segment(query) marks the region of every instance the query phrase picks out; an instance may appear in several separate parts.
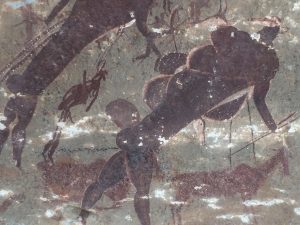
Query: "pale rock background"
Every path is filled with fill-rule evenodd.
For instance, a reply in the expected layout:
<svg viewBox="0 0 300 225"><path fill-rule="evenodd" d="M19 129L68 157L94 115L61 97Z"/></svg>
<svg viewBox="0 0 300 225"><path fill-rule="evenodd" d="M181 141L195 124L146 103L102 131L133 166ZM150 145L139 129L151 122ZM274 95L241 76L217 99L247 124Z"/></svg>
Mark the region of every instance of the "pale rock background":
<svg viewBox="0 0 300 225"><path fill-rule="evenodd" d="M51 85L40 98L35 114L27 130L27 144L23 154L22 172L15 168L11 156L11 145L8 141L0 157L0 205L11 196L17 196L5 212L0 212L0 224L17 225L46 224L53 225L81 224L77 218L80 205L80 201L53 201L63 197L55 195L45 188L41 171L37 169L37 163L43 160L41 153L42 149L55 127L60 114L56 109L64 94L70 87L82 81L82 74L84 69L88 71L88 76L92 76L95 71L95 64L100 51L96 43L92 43L66 67L64 71ZM183 207L182 216L183 224L188 225L254 224L255 217L257 224L300 225L300 188L299 120L284 131L271 135L256 143L257 162L254 161L251 148L245 150L233 157L233 168L243 162L254 166L268 159L276 153L273 149L280 148L284 143L289 149L289 157L290 175L284 177L280 166L270 176L253 198L253 207L245 207L240 196L208 198L202 197L194 197L191 203ZM140 54L145 47L145 41L134 26L125 29L125 34L113 46L107 57L106 69L109 73L107 79L101 86L99 97L89 112L85 114L84 107L80 106L71 109L75 124L67 123L62 138L54 159L58 160L65 157L73 158L79 163L89 163L98 158L107 159L116 152L115 136L119 129L111 122L104 112L105 106L111 101L118 98L125 98L137 106L143 117L151 111L141 99L144 82L157 75L153 70L156 57L153 54L142 62L132 63L132 58ZM300 1L296 0L285 1L277 0L228 0L228 11L226 15L231 24L250 33L257 31L262 27L247 21L252 17L279 16L282 20L283 26L288 28L287 32L278 35L274 43L280 62L280 69L272 83L267 99L267 103L275 119L279 121L290 113L300 109L299 75L300 67L299 41L300 29ZM228 145L229 122L207 122L207 147L201 146L198 141L196 132L191 124L162 147L159 155L161 168L166 176L161 180L153 180L151 188L151 214L152 224L173 224L170 209L173 194L170 180L175 173L197 171L216 171L230 168L227 156L229 152ZM43 17L47 15L58 0L41 1L35 0L14 1L10 0L0 0L0 63L1 67L8 63L12 58L25 45L25 25L13 26L23 21L19 8L20 4L31 4L35 12ZM89 217L88 224L139 224L133 206L134 189L132 185L128 197L118 209L98 211ZM183 27L181 33L176 36L178 50L184 52L198 45L209 44L209 32L217 21L211 20L207 23L191 27ZM233 121L233 149L237 149L251 140L247 111L245 107ZM251 112L256 137L267 131L251 101ZM162 53L176 51L170 36L155 40ZM201 17L214 14L218 9L219 0L210 0L208 7L201 10ZM2 83L0 93L0 104L3 109L10 94ZM96 204L103 207L111 205L111 201L106 196ZM152 9L153 16L149 18L149 24L155 15L161 13L160 4ZM41 22L33 27L36 34L46 26ZM191 0L178 1L185 9ZM115 32L111 32L108 36L110 40L115 40ZM102 51L107 47L108 41L103 41Z"/></svg>

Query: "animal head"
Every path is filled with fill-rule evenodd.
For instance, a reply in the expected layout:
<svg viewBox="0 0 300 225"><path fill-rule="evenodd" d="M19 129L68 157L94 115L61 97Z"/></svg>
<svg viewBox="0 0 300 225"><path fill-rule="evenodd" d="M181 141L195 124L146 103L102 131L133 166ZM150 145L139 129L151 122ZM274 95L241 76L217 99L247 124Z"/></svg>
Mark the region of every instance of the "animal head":
<svg viewBox="0 0 300 225"><path fill-rule="evenodd" d="M107 115L111 117L112 121L120 128L123 129L132 126L136 124L140 121L140 115L136 107L131 103L124 99L118 99L109 103L106 107L105 111Z"/></svg>

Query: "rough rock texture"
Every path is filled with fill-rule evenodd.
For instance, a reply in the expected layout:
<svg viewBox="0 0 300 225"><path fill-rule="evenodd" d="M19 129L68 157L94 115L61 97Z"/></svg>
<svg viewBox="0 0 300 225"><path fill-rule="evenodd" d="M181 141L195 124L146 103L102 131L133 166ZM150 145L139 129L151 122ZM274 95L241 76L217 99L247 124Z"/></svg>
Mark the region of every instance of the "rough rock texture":
<svg viewBox="0 0 300 225"><path fill-rule="evenodd" d="M87 76L91 78L95 74L97 59L109 46L109 42L116 39L116 31L112 31L104 38L87 46L65 69L61 75L52 83L40 97L33 119L27 129L27 143L22 156L22 170L15 168L12 159L12 148L10 140L4 146L0 159L0 224L14 225L19 224L29 225L34 224L80 224L78 217L80 209L80 202L84 189L99 173L104 161L109 159L117 150L115 140L119 128L105 114L105 106L114 99L123 98L133 103L138 109L142 118L150 112L141 95L145 82L155 76L154 67L156 58L154 54L142 61L132 62L132 58L142 53L146 45L145 40L134 25L124 29L124 33L113 45L107 54L105 68L108 72L106 81L102 82L98 98L89 112L85 112L85 107L78 106L71 109L74 125L70 121L64 125L60 142L53 159L58 163L52 167L43 165L42 149L54 131L60 116L57 107L65 93L70 87L81 82L83 71L87 69ZM152 224L173 224L171 208L177 204L174 177L182 173L212 174L221 178L215 178L215 190L232 181L227 181L242 162L252 168L258 168L266 162L284 146L288 149L289 176L285 175L280 163L262 180L251 196L243 199L240 192L225 194L212 194L201 190L208 183L198 184L194 187L195 193L182 207L181 214L182 224L188 225L245 224L281 224L300 225L300 183L299 166L300 156L299 121L295 121L287 127L256 142L256 162L253 156L251 145L233 157L231 171L228 158L229 148L229 122L219 122L207 121L206 138L206 147L199 144L198 134L192 123L160 148L159 163L164 176L153 180L150 191ZM276 16L282 19L282 30L273 43L279 59L280 66L267 97L267 103L276 121L280 121L290 113L300 111L299 65L300 59L299 50L300 22L300 4L298 0L284 1L250 0L238 1L228 0L228 9L226 17L231 25L253 34L263 27L248 20L252 18L262 18L266 16ZM37 16L44 18L58 1L54 0L27 0L21 1L1 0L0 5L0 64L3 68L23 47L31 32L36 34L45 29L45 25ZM133 206L134 186L122 188L122 193L114 199L110 197L113 190L97 203L92 214L88 219L87 224L139 224ZM209 34L221 20L212 19L200 24L182 26L175 38L178 51L189 52L193 47L210 43ZM247 106L233 119L232 132L232 145L233 151L251 141L251 134ZM250 102L252 124L255 138L268 131L251 100ZM171 35L156 39L157 48L163 53L176 51ZM198 1L200 3L208 2L201 10L200 18L204 18L217 12L219 5L218 0ZM2 110L11 94L2 82L0 89L0 104ZM155 16L163 12L161 1L154 7L147 23L153 24ZM179 12L181 20L187 17L190 0L178 1L184 10ZM29 16L20 9L24 5L34 13ZM244 178L251 175L254 171L245 169ZM60 16L64 17L68 15L69 6ZM243 184L253 183L255 189L255 179ZM117 202L117 207L109 208ZM19 70L25 69L26 63ZM148 25L155 28L160 26Z"/></svg>

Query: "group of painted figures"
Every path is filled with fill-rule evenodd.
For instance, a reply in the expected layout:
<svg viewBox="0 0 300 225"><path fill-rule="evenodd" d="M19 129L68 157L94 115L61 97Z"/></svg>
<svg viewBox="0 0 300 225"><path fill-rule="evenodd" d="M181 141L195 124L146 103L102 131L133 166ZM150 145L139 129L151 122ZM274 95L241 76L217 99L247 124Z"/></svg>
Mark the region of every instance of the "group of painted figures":
<svg viewBox="0 0 300 225"><path fill-rule="evenodd" d="M146 57L153 50L160 58L158 62L158 68L160 75L146 83L144 90L144 100L152 110L150 114L141 119L135 106L125 100L119 99L110 103L105 111L122 130L117 135L116 142L120 150L109 159L101 171L96 181L90 185L84 193L81 216L85 222L89 210L101 197L104 192L128 177L136 189L134 200L134 206L141 225L150 225L150 205L148 196L152 177L153 169L157 167L157 161L156 154L164 140L169 139L192 121L205 118L222 121L231 119L242 107L247 99L253 96L255 106L269 130L275 131L277 126L266 104L265 100L271 82L279 68L279 62L275 51L272 47L272 42L280 31L280 24L277 19L271 26L264 27L258 32L259 40L253 40L248 33L229 25L220 27L211 33L211 45L196 47L187 54L183 53L170 53L162 57L155 45L154 40L158 35L150 31L146 25L148 13L153 0L77 0L69 16L58 31L53 34L47 44L37 53L21 75L11 73L6 81L6 87L16 95L10 98L4 109L5 119L0 122L6 127L0 131L0 152L9 135L11 122L17 121L11 132L13 149L13 159L17 161L17 166L21 167L21 155L26 142L26 134L25 129L31 120L34 113L38 97L84 47L96 39L113 29L131 21L130 12L134 12L137 28L147 40L146 54L138 58ZM61 120L71 119L70 108L77 104L86 104L89 97L93 98L86 110L87 112L98 96L100 81L105 79L106 71L101 68L98 74L91 80L86 80L86 72L83 77L83 84L74 86L70 90L66 95L59 109L63 110ZM52 141L46 145L43 152L46 159L52 160L52 156L57 146L61 131L57 128ZM70 0L62 0L53 10L47 21L50 22L67 4Z"/></svg>

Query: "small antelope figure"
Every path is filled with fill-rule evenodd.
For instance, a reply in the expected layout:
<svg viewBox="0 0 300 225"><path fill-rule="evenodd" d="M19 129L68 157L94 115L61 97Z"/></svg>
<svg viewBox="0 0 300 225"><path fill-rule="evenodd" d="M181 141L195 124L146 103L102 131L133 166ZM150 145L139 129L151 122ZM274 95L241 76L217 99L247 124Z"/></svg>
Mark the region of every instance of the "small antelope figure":
<svg viewBox="0 0 300 225"><path fill-rule="evenodd" d="M284 176L289 174L287 154L287 149L281 148L274 156L257 167L251 167L245 164L240 164L231 170L227 169L222 171L198 172L178 174L172 180L172 186L174 187L176 194L175 201L184 203L189 202L192 197L214 197L223 196L227 197L237 195L235 194L240 194L243 200L250 199L256 194L260 187L264 184L266 180L281 162L283 169ZM183 204L172 204L171 207L174 225L176 224L181 225L182 223L180 212L182 208Z"/></svg>

